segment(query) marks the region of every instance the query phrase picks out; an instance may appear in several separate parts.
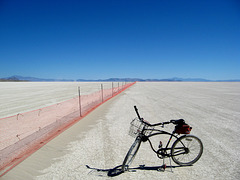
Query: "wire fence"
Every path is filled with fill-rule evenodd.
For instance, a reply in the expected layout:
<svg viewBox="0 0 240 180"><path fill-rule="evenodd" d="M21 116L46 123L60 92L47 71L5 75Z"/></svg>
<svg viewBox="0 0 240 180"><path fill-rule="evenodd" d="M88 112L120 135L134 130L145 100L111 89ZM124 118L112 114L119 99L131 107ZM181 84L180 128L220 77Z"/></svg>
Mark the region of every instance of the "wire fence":
<svg viewBox="0 0 240 180"><path fill-rule="evenodd" d="M81 89L79 86L78 91L79 95L78 96L66 101L42 108L33 111L22 113L12 116L0 119L0 177L13 167L59 134L66 129L78 121L85 116L94 109L106 101L115 96L134 84L135 82L131 83L126 83L119 86L106 89L105 90L101 84L101 90L87 95L81 95Z"/></svg>

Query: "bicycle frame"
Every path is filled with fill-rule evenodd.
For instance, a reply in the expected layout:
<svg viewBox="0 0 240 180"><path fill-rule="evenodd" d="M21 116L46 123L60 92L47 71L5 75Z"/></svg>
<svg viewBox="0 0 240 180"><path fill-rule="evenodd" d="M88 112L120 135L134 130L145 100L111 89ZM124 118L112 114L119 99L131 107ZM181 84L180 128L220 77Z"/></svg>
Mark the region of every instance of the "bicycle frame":
<svg viewBox="0 0 240 180"><path fill-rule="evenodd" d="M143 128L142 132L138 135L141 137L141 141L145 142L148 141L152 150L158 155L162 155L164 157L172 157L171 152L169 153L166 152L169 151L171 150L171 146L170 148L169 145L173 137L177 139L181 138L176 135L175 136L173 131L173 133L169 133L169 132L157 129L147 129ZM150 139L150 137L156 136L158 135L162 135L165 134L170 136L165 147L162 147L157 150L155 149L154 148ZM144 135L144 131L145 132L148 131L157 131L154 133L152 133L149 135L148 136ZM160 154L159 152L161 149L161 152L164 152L164 154ZM184 147L186 146L181 142ZM181 154L185 153L184 151L183 153L179 153ZM178 153L177 155L179 155Z"/></svg>

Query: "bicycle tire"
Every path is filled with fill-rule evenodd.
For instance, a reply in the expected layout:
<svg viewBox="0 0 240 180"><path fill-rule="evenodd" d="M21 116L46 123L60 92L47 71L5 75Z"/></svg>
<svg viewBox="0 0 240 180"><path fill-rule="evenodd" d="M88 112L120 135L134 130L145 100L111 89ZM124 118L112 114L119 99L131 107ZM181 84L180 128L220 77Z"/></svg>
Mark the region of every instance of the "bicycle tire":
<svg viewBox="0 0 240 180"><path fill-rule="evenodd" d="M137 152L139 149L141 142L141 138L139 137L138 136L130 148L126 156L125 157L125 158L122 165L122 170L123 172L128 170L130 164L131 164L137 153Z"/></svg>
<svg viewBox="0 0 240 180"><path fill-rule="evenodd" d="M181 137L174 142L171 149L171 156L173 161L177 164L181 166L186 166L191 165L198 161L200 158L203 152L203 145L200 139L197 137L193 135L185 135Z"/></svg>

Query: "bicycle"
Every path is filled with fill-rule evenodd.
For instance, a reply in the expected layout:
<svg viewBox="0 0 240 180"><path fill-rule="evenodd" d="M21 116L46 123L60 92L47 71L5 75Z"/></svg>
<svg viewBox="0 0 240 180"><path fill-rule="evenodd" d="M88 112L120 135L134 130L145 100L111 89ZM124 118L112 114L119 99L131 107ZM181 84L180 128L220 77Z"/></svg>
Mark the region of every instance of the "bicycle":
<svg viewBox="0 0 240 180"><path fill-rule="evenodd" d="M163 167L162 165L163 172L166 168L166 164L164 162L164 158L169 158L171 163L171 159L177 164L181 166L189 166L193 164L199 160L203 152L203 145L200 139L194 135L190 135L190 130L191 132L192 127L185 123L185 120L181 119L176 120L172 120L155 124L151 124L139 116L138 110L136 106L134 106L137 116L137 118L133 119L131 123L129 134L136 138L134 142L126 155L121 167L121 171L124 172L129 170L129 167L137 153L139 149L142 142L148 141L152 150L157 154L158 158L163 159ZM164 134L168 135L170 136L165 147L164 148L161 140L157 150L153 147L150 137ZM165 124L174 124L175 128L172 133L167 132L156 128L160 126L163 128ZM171 147L169 147L171 141L173 137L176 138ZM183 135L179 137L180 134L185 134Z"/></svg>

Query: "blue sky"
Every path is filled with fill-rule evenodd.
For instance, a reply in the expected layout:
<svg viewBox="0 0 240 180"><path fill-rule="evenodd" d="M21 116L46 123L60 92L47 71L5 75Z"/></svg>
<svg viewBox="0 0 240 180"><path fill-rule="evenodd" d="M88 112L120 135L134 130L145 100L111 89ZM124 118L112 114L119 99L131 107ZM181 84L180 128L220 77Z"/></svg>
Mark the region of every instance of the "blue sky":
<svg viewBox="0 0 240 180"><path fill-rule="evenodd" d="M102 79L114 77L150 78L195 77L215 80L220 79L240 79L240 0L86 0L57 0L0 0L0 77L7 77L13 75L31 76L43 78L88 79Z"/></svg>

